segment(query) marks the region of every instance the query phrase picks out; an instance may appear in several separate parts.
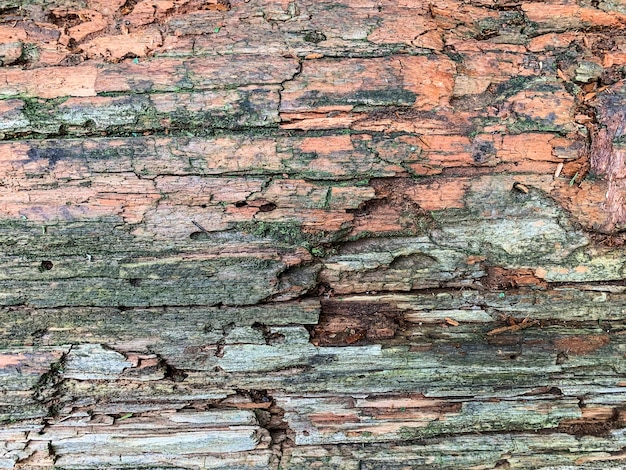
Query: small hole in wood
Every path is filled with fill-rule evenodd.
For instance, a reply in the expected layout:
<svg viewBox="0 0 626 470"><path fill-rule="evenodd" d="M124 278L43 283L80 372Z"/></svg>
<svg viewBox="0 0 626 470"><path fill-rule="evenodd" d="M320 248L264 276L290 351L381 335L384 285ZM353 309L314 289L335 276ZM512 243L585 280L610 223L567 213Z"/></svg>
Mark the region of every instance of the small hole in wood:
<svg viewBox="0 0 626 470"><path fill-rule="evenodd" d="M239 208L247 206L247 202L245 201L239 201L235 203L235 207Z"/></svg>
<svg viewBox="0 0 626 470"><path fill-rule="evenodd" d="M141 279L137 278L132 278L128 280L129 284L134 287L139 287L141 284Z"/></svg>
<svg viewBox="0 0 626 470"><path fill-rule="evenodd" d="M559 352L557 355L555 363L556 365L560 365L566 363L568 359L568 355L564 352Z"/></svg>
<svg viewBox="0 0 626 470"><path fill-rule="evenodd" d="M277 206L273 203L267 203L260 206L259 209L260 212L269 212L275 210Z"/></svg>
<svg viewBox="0 0 626 470"><path fill-rule="evenodd" d="M41 262L40 269L42 271L48 271L52 269L54 265L53 264L51 261L47 260Z"/></svg>

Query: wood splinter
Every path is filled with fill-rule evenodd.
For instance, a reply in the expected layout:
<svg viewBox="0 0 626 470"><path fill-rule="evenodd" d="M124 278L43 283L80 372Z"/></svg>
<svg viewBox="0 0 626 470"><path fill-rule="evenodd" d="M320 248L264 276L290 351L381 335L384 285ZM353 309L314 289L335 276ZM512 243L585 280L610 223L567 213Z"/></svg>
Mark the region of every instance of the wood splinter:
<svg viewBox="0 0 626 470"><path fill-rule="evenodd" d="M560 175L564 166L564 163L562 162L558 164L554 174L554 179L556 180Z"/></svg>
<svg viewBox="0 0 626 470"><path fill-rule="evenodd" d="M527 186L521 183L517 182L516 181L513 185L513 189L525 194L528 194L530 190L529 189Z"/></svg>
<svg viewBox="0 0 626 470"><path fill-rule="evenodd" d="M492 336L500 334L506 332L512 332L522 330L540 324L539 320L531 320L527 317L520 322L516 322L518 321L512 317L508 317L507 320L510 324L508 326L496 328L487 332L487 336Z"/></svg>

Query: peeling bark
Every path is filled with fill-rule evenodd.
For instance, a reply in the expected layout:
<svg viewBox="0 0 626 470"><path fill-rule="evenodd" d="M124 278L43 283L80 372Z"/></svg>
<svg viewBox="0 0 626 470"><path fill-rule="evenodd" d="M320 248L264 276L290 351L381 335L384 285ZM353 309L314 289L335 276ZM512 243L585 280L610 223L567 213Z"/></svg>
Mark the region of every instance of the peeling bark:
<svg viewBox="0 0 626 470"><path fill-rule="evenodd" d="M623 468L626 444L624 197L626 10L619 2L571 0L524 2L482 0L427 2L223 0L33 2L0 5L0 336L0 468L265 468L390 469L413 468Z"/></svg>

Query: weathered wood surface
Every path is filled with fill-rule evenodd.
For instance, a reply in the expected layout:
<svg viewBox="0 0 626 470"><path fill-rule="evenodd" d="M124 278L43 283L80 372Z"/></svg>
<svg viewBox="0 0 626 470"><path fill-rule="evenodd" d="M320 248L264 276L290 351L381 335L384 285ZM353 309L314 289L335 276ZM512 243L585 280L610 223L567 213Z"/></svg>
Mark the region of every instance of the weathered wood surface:
<svg viewBox="0 0 626 470"><path fill-rule="evenodd" d="M626 256L624 250L626 179L626 4L622 1L442 1L114 0L0 2L0 468L242 468L402 469L407 468L623 468L626 456Z"/></svg>

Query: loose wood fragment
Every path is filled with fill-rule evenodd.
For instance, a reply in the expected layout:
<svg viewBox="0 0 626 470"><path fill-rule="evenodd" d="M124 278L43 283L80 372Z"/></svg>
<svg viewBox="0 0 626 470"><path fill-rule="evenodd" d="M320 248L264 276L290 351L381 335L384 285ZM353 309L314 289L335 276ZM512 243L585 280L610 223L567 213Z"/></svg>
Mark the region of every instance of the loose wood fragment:
<svg viewBox="0 0 626 470"><path fill-rule="evenodd" d="M554 174L554 179L557 179L560 175L564 166L564 162L563 164L562 162L558 164Z"/></svg>
<svg viewBox="0 0 626 470"><path fill-rule="evenodd" d="M486 333L489 336L497 335L506 332L512 332L521 330L535 326L541 323L537 320L532 320L525 318L520 322L514 319L511 319L511 324L507 326L493 329Z"/></svg>

